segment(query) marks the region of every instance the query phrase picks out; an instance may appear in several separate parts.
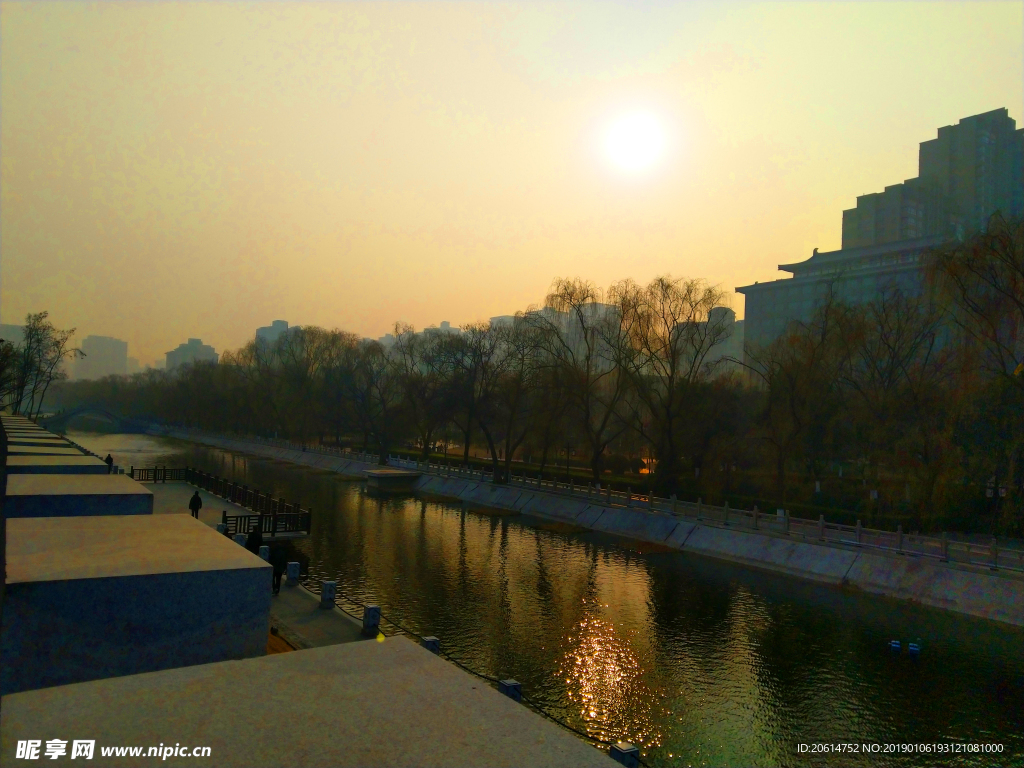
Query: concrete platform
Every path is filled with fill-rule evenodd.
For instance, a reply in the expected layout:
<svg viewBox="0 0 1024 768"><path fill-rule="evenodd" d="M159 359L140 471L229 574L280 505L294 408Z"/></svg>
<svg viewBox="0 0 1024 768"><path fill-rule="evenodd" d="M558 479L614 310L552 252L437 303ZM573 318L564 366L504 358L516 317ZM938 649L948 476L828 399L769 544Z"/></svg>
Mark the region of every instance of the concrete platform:
<svg viewBox="0 0 1024 768"><path fill-rule="evenodd" d="M66 443L62 444L55 444L51 446L30 446L11 442L8 446L8 456L18 455L41 456L81 456L85 455L83 452Z"/></svg>
<svg viewBox="0 0 1024 768"><path fill-rule="evenodd" d="M94 457L80 454L76 456L8 456L7 461L7 470L9 476L17 474L108 474L108 468L104 462Z"/></svg>
<svg viewBox="0 0 1024 768"><path fill-rule="evenodd" d="M268 635L272 569L265 561L187 515L123 515L98 517L18 518L7 520L7 591L0 647L0 694L171 668L264 655Z"/></svg>
<svg viewBox="0 0 1024 768"><path fill-rule="evenodd" d="M610 757L407 639L395 637L383 642L353 643L79 684L4 696L0 710L0 757L13 763L18 739L96 739L93 765L143 766L155 764L154 758L102 757L103 746L177 744L210 747L209 758L169 757L158 764L169 766L215 765L225 768L334 767L489 766L495 768L615 768Z"/></svg>
<svg viewBox="0 0 1024 768"><path fill-rule="evenodd" d="M9 476L4 510L8 517L68 517L81 516L148 515L154 512L154 496L147 488L124 475L80 475L20 474Z"/></svg>
<svg viewBox="0 0 1024 768"><path fill-rule="evenodd" d="M56 436L42 435L44 436L22 437L8 437L8 446L33 446L50 447L55 446L66 447L72 447L68 441Z"/></svg>
<svg viewBox="0 0 1024 768"><path fill-rule="evenodd" d="M389 493L410 493L415 490L417 482L421 476L419 471L385 468L367 469L363 473L366 478L367 488L378 492Z"/></svg>

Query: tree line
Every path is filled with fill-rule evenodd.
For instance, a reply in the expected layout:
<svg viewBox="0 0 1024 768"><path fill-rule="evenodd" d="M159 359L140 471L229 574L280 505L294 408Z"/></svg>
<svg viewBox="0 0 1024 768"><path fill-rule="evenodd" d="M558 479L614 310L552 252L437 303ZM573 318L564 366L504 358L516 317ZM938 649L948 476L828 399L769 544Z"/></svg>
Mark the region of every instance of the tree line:
<svg viewBox="0 0 1024 768"><path fill-rule="evenodd" d="M503 322L471 324L456 332L396 325L392 345L359 338L352 333L309 326L291 329L271 344L258 338L214 363L62 385L62 403L101 403L128 415L216 430L353 446L378 453L382 464L393 450L413 451L423 457L455 449L465 463L474 451L484 452L496 482L507 482L513 471L572 471L593 483L625 479L660 494L777 506L809 513L844 510L868 522L903 521L911 530L946 526L1019 535L1022 531L1024 416L1024 233L1021 222L1008 222L996 215L982 233L929 254L925 266L927 291L918 296L887 288L870 304L849 305L829 283L811 320L792 323L782 337L733 357L721 354L733 325L724 309L725 293L703 280L660 277L644 286L625 280L603 291L584 279L557 279L545 301Z"/></svg>

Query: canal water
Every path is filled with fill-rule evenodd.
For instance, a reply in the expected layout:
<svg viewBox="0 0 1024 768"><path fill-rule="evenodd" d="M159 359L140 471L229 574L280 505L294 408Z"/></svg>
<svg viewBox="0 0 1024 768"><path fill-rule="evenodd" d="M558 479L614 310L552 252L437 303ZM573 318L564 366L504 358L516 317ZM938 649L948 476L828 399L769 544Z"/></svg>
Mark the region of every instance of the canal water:
<svg viewBox="0 0 1024 768"><path fill-rule="evenodd" d="M639 744L646 763L661 766L967 766L1024 765L1024 630L894 601L850 593L590 532L579 532L518 515L464 512L456 505L415 498L374 498L357 483L327 473L170 440L142 436L75 434L72 438L103 456L109 451L121 466L192 465L313 508L311 537L296 544L314 579L336 579L339 592L354 600L380 604L382 613L422 635L438 635L445 649L471 668L494 677L520 680L524 692L562 719L596 739L623 739ZM919 640L924 648L918 660L888 652L890 639ZM823 744L850 751L821 754L810 751Z"/></svg>

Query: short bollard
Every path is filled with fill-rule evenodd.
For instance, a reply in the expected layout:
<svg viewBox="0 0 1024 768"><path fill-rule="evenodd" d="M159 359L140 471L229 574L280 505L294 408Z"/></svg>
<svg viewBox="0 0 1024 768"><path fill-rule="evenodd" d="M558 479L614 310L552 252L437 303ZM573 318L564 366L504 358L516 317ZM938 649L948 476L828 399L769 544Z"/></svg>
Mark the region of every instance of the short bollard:
<svg viewBox="0 0 1024 768"><path fill-rule="evenodd" d="M245 546L247 538L245 534L239 533L234 535L233 540L241 546Z"/></svg>
<svg viewBox="0 0 1024 768"><path fill-rule="evenodd" d="M322 581L321 585L320 602L319 607L322 609L332 609L335 607L336 585L336 581Z"/></svg>
<svg viewBox="0 0 1024 768"><path fill-rule="evenodd" d="M500 680L498 686L499 692L518 702L522 700L521 684L514 679Z"/></svg>
<svg viewBox="0 0 1024 768"><path fill-rule="evenodd" d="M293 587L298 585L300 574L300 562L289 562L287 565L287 585Z"/></svg>
<svg viewBox="0 0 1024 768"><path fill-rule="evenodd" d="M268 545L262 545L259 549L259 557L265 561L269 561L269 553L270 549Z"/></svg>
<svg viewBox="0 0 1024 768"><path fill-rule="evenodd" d="M365 605L363 613L363 625L362 630L363 634L374 638L379 633L380 613L380 608L376 605Z"/></svg>
<svg viewBox="0 0 1024 768"><path fill-rule="evenodd" d="M627 768L639 768L639 749L631 743L619 741L611 745L609 749L609 755L614 760Z"/></svg>
<svg viewBox="0 0 1024 768"><path fill-rule="evenodd" d="M219 523L216 527L217 532L223 535L227 533L227 526L223 523Z"/></svg>
<svg viewBox="0 0 1024 768"><path fill-rule="evenodd" d="M434 636L426 636L421 639L421 646L436 655L440 653L440 642L438 638Z"/></svg>

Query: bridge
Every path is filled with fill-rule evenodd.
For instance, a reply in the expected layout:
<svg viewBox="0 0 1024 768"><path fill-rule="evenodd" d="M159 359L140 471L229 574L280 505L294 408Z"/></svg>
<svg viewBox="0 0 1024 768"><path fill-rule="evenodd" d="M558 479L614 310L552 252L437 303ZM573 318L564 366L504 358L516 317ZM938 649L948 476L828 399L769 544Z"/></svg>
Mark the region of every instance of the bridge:
<svg viewBox="0 0 1024 768"><path fill-rule="evenodd" d="M51 416L39 419L39 424L46 429L57 434L66 434L68 424L71 420L79 416L89 415L96 416L111 422L118 431L124 433L144 433L152 427L147 421L122 416L112 412L103 406L86 404L78 406Z"/></svg>

